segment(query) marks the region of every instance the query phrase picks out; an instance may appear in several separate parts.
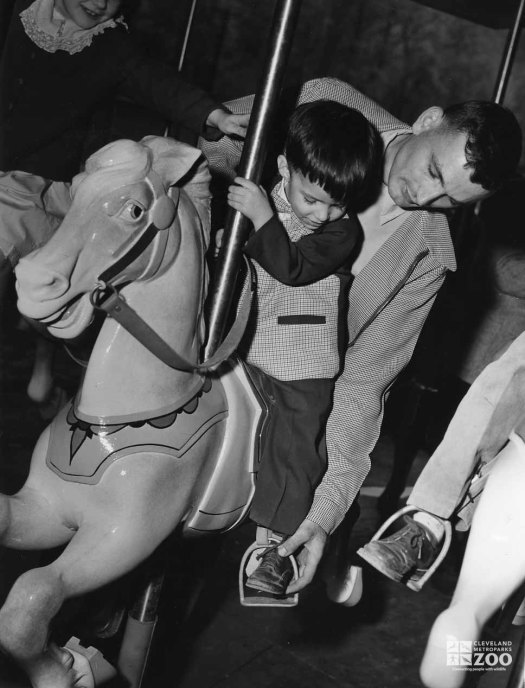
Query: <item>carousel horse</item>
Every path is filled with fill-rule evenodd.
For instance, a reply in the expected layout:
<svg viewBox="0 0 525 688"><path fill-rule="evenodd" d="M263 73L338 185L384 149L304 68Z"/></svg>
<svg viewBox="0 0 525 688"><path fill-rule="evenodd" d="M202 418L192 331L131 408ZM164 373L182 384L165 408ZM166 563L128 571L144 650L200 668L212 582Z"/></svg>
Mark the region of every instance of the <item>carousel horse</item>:
<svg viewBox="0 0 525 688"><path fill-rule="evenodd" d="M420 668L421 679L426 688L461 688L474 664L476 646L488 621L500 610L508 605L513 615L512 600L513 596L521 606L514 619L514 625L522 625L525 606L523 599L525 579L525 550L522 545L525 537L525 502L523 498L525 487L525 417L518 429L510 434L509 441L499 453L490 473L473 517L470 533L456 588L448 608L439 614L431 629ZM511 685L523 685L523 667L516 666L517 675L521 674L521 679ZM518 647L513 652L515 663L520 663ZM509 666L508 659L500 668ZM494 655L496 663L500 655Z"/></svg>
<svg viewBox="0 0 525 688"><path fill-rule="evenodd" d="M509 439L494 461L473 517L468 541L457 584L450 604L437 618L432 626L420 668L421 679L426 688L461 688L474 664L476 644L481 638L485 625L496 613L508 606L515 625L522 625L525 608L523 597L525 581L525 551L522 545L525 537L525 501L523 497L525 487L525 415L518 428L510 434ZM523 685L523 669L516 666L517 674L521 674L519 685ZM514 661L520 663L518 648L514 647ZM516 602L521 605L514 617ZM507 660L500 668L510 665ZM493 656L498 662L498 655Z"/></svg>
<svg viewBox="0 0 525 688"><path fill-rule="evenodd" d="M124 141L113 142L93 155L71 185L71 207L53 238L44 246L21 260L16 270L18 303L21 314L45 324L50 334L63 339L76 337L90 324L96 307L110 313L99 332L78 394L61 411L37 441L26 483L15 496L0 496L0 543L7 548L40 549L64 547L51 564L27 571L16 580L0 612L0 647L23 668L35 688L67 688L94 685L88 666L82 678L74 653L59 647L49 639L53 619L67 598L83 595L121 577L147 558L179 523L188 532L225 531L244 518L253 492L254 448L262 410L255 392L239 366L226 361L216 373L219 358L199 365L204 332L203 307L207 283L204 255L209 235L209 173L198 150L166 138L147 137L140 142Z"/></svg>
<svg viewBox="0 0 525 688"><path fill-rule="evenodd" d="M500 670L509 667L510 681L504 685L523 686L523 653L515 646L510 654L494 654L484 663L483 645L475 645L482 639L489 621L496 615L502 618L496 623L508 634L510 623L522 626L525 609L523 598L525 590L525 499L525 333L521 333L501 356L478 376L460 404L439 449L453 455L475 455L484 465L472 479L470 493L479 494L476 484L485 482L472 518L469 536L456 587L448 608L439 614L431 629L420 668L421 681L428 688L461 688L473 667L494 667L496 663Z"/></svg>

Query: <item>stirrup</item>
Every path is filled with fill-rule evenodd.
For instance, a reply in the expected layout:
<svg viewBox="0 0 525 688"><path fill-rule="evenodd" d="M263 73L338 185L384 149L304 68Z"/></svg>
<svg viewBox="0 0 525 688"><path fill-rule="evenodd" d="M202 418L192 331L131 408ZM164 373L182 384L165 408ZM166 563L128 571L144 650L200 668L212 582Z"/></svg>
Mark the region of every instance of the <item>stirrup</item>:
<svg viewBox="0 0 525 688"><path fill-rule="evenodd" d="M452 527L449 520L443 521L444 529L444 535L441 546L441 550L434 561L426 571L416 572L412 574L404 584L410 589L417 592L422 588L444 559L450 547L452 539ZM388 518L375 534L369 542L377 541L389 527L398 519L407 514L414 512L424 512L424 510L415 506L409 505L398 510Z"/></svg>
<svg viewBox="0 0 525 688"><path fill-rule="evenodd" d="M99 650L91 646L87 647L82 645L77 637L71 637L63 647L72 653L73 657L77 654L82 655L88 662L92 675L95 687L102 685L113 678L117 675L117 671L114 666L108 662Z"/></svg>
<svg viewBox="0 0 525 688"><path fill-rule="evenodd" d="M242 606L281 607L292 607L298 605L299 594L295 593L290 595L279 596L266 592L251 589L246 586L246 580L250 576L260 563L258 556L270 545L279 544L277 541L270 539L268 544L263 544L256 542L252 543L247 549L242 558L239 570L239 590L240 602ZM294 555L289 556L293 570L293 580L298 579L298 567Z"/></svg>

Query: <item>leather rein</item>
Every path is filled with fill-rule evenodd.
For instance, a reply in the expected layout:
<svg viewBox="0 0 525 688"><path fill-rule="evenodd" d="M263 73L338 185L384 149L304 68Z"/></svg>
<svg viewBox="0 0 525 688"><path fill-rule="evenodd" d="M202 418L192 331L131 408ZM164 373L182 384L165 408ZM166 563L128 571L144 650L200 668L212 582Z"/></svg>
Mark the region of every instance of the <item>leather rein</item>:
<svg viewBox="0 0 525 688"><path fill-rule="evenodd" d="M255 284L253 271L250 262L245 258L248 268L239 303L237 315L234 323L219 347L213 355L200 363L194 364L176 351L150 327L138 313L129 305L121 294L115 282L124 269L135 261L159 233L167 227L158 227L152 221L127 252L99 276L96 286L90 294L90 302L95 309L104 312L116 321L157 358L171 368L179 371L193 373L205 373L214 369L233 354L241 339L248 321Z"/></svg>

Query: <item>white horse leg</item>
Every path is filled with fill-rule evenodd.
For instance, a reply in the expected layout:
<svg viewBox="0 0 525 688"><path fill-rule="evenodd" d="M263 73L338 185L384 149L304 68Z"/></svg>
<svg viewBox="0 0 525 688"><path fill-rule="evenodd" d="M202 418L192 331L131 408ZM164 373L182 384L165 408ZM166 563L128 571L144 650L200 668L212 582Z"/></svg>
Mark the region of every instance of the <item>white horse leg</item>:
<svg viewBox="0 0 525 688"><path fill-rule="evenodd" d="M129 531L121 537L114 537L101 529L83 526L59 558L48 566L28 571L18 578L10 592L4 605L0 611L0 647L16 661L28 675L34 688L81 688L82 682L76 683L78 676L68 654L48 641L51 621L68 598L86 593L105 584L129 571L148 555L163 538L147 537L142 541L141 555L137 556L138 547L134 533ZM144 529L144 522L133 524L135 529Z"/></svg>
<svg viewBox="0 0 525 688"><path fill-rule="evenodd" d="M0 647L8 652L10 647L18 647L20 654L16 657L23 666L27 660L30 664L36 648L43 646L37 641L43 634L46 638L47 630L38 614L34 615L30 613L30 607L45 607L49 620L57 613L61 603L56 584L44 569L27 572L20 577L9 594L8 600L0 612ZM9 548L36 550L56 547L65 544L72 538L74 531L65 525L50 506L49 502L38 491L25 487L15 496L0 495L0 542ZM19 644L18 633L25 633L25 627L33 622L36 624L28 638L29 644ZM21 601L30 589L32 591L27 612L18 617L17 610L24 606ZM41 684L47 688L59 687L58 676L50 672L48 684ZM58 662L45 657L45 661L53 667ZM52 649L46 652L53 653Z"/></svg>
<svg viewBox="0 0 525 688"><path fill-rule="evenodd" d="M525 538L525 444L518 436L505 446L489 476L474 516L463 563L455 592L449 608L439 615L432 628L420 670L422 681L429 688L460 688L465 678L465 673L446 666L447 641L477 640L486 622L505 602L525 578L525 549L523 545Z"/></svg>
<svg viewBox="0 0 525 688"><path fill-rule="evenodd" d="M63 483L45 464L44 458L49 439L49 429L41 434L34 448L29 475L23 487L14 495L5 495L0 492L0 544L8 548L23 550L41 550L53 548L67 543L76 531L75 524L64 515L64 510L60 507Z"/></svg>
<svg viewBox="0 0 525 688"><path fill-rule="evenodd" d="M147 462L139 460L140 454L129 460L133 470L127 470L118 462L108 469L100 486L75 486L78 508L83 515L81 526L60 556L48 566L26 572L16 581L0 613L0 647L17 661L28 675L34 688L81 688L82 682L75 683L78 677L67 653L48 643L50 623L66 599L83 594L103 586L130 571L153 552L181 520L187 510L199 463L188 460L174 460L149 454ZM125 482L127 493L118 492L115 487L121 480ZM84 498L91 503L83 503Z"/></svg>
<svg viewBox="0 0 525 688"><path fill-rule="evenodd" d="M73 537L75 529L67 526L57 513L53 506L42 493L35 489L26 485L17 494L10 496L0 494L0 544L8 548L26 550L41 550L53 548L66 543Z"/></svg>

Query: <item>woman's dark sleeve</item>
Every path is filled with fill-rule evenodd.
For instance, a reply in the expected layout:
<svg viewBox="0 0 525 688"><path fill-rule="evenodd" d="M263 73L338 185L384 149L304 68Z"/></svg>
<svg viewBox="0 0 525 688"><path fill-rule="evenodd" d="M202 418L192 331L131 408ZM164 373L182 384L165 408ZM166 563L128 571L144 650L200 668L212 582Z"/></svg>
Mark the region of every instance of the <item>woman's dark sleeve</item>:
<svg viewBox="0 0 525 688"><path fill-rule="evenodd" d="M175 68L160 61L149 58L131 40L127 35L122 40L129 41L127 48L128 57L125 62L123 78L119 87L120 92L139 104L154 110L169 120L185 127L197 134L212 140L222 137L222 132L215 128L206 126L206 120L212 111L218 109L229 111L224 105L218 102L204 90L186 82L180 78Z"/></svg>
<svg viewBox="0 0 525 688"><path fill-rule="evenodd" d="M346 263L359 238L360 226L355 216L329 223L324 227L322 232L310 234L302 237L296 242L292 242L278 218L274 215L271 219L250 237L244 248L244 252L259 263L264 270L281 283L291 286L299 286L314 282L335 273Z"/></svg>

